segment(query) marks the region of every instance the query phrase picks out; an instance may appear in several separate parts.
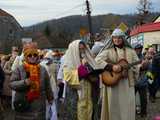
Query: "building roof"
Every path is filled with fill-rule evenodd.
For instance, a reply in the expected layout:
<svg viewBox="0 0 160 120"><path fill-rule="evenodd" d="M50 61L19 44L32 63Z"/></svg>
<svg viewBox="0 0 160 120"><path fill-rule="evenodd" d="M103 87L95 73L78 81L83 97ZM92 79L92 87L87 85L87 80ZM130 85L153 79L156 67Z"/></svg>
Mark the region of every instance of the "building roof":
<svg viewBox="0 0 160 120"><path fill-rule="evenodd" d="M10 14L5 11L1 9L0 10L0 16L12 16Z"/></svg>
<svg viewBox="0 0 160 120"><path fill-rule="evenodd" d="M6 18L11 18L15 21L13 22L18 26L16 27L20 27L18 28L22 30L23 28L21 26L13 16L0 8L0 17L3 16L8 17Z"/></svg>
<svg viewBox="0 0 160 120"><path fill-rule="evenodd" d="M156 16L152 21L153 22L160 22L160 14Z"/></svg>
<svg viewBox="0 0 160 120"><path fill-rule="evenodd" d="M154 22L160 22L160 14L155 20Z"/></svg>
<svg viewBox="0 0 160 120"><path fill-rule="evenodd" d="M147 32L160 31L160 22L154 22L156 23L143 24L145 25L138 26L132 29L130 33L131 36L141 33Z"/></svg>

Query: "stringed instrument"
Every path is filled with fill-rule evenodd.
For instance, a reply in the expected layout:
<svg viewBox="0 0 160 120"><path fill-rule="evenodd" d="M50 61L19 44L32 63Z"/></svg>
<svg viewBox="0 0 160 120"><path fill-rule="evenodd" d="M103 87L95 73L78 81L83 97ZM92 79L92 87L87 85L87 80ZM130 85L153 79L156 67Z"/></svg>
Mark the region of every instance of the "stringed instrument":
<svg viewBox="0 0 160 120"><path fill-rule="evenodd" d="M122 68L123 69L119 72L109 71L105 71L101 74L102 78L102 82L107 86L113 86L117 84L118 84L118 83L121 79L129 77L128 76L128 69L129 69L133 66L141 63L143 61L141 60L131 63L127 63L129 62L125 59L120 59L122 60L119 60L117 64L121 66Z"/></svg>

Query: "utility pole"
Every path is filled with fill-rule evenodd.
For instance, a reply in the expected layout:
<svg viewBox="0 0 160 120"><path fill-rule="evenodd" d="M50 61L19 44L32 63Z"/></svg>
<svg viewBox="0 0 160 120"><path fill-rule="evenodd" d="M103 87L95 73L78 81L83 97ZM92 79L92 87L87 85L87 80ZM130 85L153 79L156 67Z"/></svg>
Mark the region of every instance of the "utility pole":
<svg viewBox="0 0 160 120"><path fill-rule="evenodd" d="M90 46L93 46L94 43L93 38L92 25L91 14L90 5L88 0L86 0L87 11L88 21L88 25L90 36L90 41L89 42Z"/></svg>

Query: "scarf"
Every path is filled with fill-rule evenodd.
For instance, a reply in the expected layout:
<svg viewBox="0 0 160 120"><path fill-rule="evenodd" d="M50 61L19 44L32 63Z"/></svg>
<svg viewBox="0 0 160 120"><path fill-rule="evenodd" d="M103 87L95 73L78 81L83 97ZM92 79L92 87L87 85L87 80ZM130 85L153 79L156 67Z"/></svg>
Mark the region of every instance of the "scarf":
<svg viewBox="0 0 160 120"><path fill-rule="evenodd" d="M73 42L69 44L69 47L64 56L64 62L63 67L65 66L66 68L71 70L73 69L77 69L79 66L80 64L81 66L80 57L79 44L81 40L77 40L73 41ZM99 69L99 67L95 60L94 61L93 55L90 50L88 46L86 44L86 48L84 52L84 57L85 59L88 63L93 69Z"/></svg>
<svg viewBox="0 0 160 120"><path fill-rule="evenodd" d="M26 71L27 75L28 74L27 78L28 76L31 81L31 85L30 83L29 89L26 95L27 96L27 100L30 102L33 102L34 100L39 98L40 96L40 67L39 63L38 65L33 65L26 62L24 62L24 67Z"/></svg>

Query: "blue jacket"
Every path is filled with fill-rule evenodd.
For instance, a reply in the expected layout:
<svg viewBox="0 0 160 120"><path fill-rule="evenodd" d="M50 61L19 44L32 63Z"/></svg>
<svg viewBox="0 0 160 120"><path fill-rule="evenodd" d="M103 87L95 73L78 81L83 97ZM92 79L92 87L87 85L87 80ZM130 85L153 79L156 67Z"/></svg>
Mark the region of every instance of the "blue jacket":
<svg viewBox="0 0 160 120"><path fill-rule="evenodd" d="M140 87L144 87L147 86L148 83L147 80L148 79L146 75L145 74L146 70L142 70L144 71L140 71L140 74L138 82L137 81L136 86ZM144 58L143 54L136 55L140 58L138 59L142 60ZM147 67L147 69L148 69L148 68Z"/></svg>

